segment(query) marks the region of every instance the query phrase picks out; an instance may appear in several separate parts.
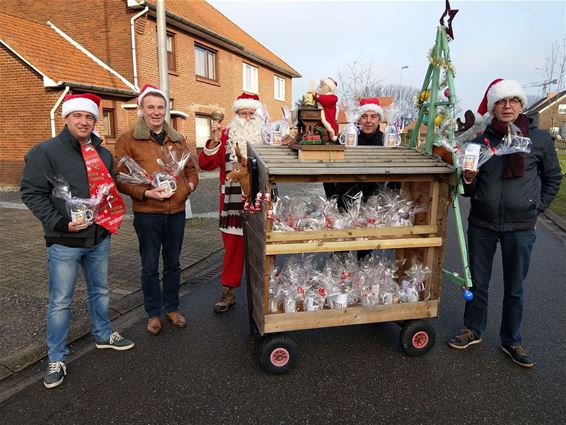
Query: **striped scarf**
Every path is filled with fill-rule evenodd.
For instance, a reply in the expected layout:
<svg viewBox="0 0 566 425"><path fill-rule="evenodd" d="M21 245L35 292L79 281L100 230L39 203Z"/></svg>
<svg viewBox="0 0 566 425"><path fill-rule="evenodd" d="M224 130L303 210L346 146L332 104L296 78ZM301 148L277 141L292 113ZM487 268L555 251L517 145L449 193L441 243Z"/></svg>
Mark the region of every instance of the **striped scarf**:
<svg viewBox="0 0 566 425"><path fill-rule="evenodd" d="M220 216L219 222L220 230L225 233L243 236L243 222L241 212L243 209L242 192L241 185L237 182L231 182L224 180L224 204ZM233 163L231 159L231 153L227 148L225 160L225 169L226 175L233 170Z"/></svg>

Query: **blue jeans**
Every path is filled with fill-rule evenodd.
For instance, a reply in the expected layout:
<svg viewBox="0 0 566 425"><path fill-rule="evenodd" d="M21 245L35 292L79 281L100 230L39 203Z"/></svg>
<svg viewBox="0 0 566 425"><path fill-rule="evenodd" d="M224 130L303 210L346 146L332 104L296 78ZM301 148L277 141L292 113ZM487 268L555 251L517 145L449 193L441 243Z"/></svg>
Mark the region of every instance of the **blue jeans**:
<svg viewBox="0 0 566 425"><path fill-rule="evenodd" d="M82 269L87 288L87 302L93 337L99 342L108 340L113 330L108 316L109 302L108 286L107 282L110 235L98 244L89 248L77 248L54 244L48 247L49 289L50 298L48 307L47 324L47 335L48 355L49 361L64 361L69 353L66 342L68 336L71 317L71 306L79 265Z"/></svg>
<svg viewBox="0 0 566 425"><path fill-rule="evenodd" d="M501 343L506 345L520 344L522 340L520 332L523 310L523 296L525 279L529 268L532 249L536 238L535 229L506 232L498 232L475 226L470 224L468 228L469 262L473 284L472 291L475 297L466 303L464 315L464 325L479 337L485 330L487 319L488 293L494 255L496 251L497 243L500 243L502 255L504 294L500 335Z"/></svg>
<svg viewBox="0 0 566 425"><path fill-rule="evenodd" d="M160 214L135 212L133 224L138 237L142 269L141 281L144 298L144 308L149 317L160 317L162 305L166 312L178 311L179 305L180 274L181 274L179 258L183 241L185 222L185 212L174 214ZM163 267L163 290L161 292L159 274L159 259L160 251L162 251Z"/></svg>

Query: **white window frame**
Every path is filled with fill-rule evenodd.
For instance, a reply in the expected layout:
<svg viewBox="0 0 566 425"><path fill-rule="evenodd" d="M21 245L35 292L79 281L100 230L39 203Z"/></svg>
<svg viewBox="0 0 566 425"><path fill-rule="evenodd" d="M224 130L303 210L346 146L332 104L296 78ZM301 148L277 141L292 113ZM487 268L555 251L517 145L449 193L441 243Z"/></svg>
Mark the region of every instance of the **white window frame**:
<svg viewBox="0 0 566 425"><path fill-rule="evenodd" d="M558 107L558 114L566 114L566 104L559 104Z"/></svg>
<svg viewBox="0 0 566 425"><path fill-rule="evenodd" d="M195 114L195 132L196 148L203 148L207 140L210 139L210 117L205 115ZM206 128L208 129L208 133L201 130L205 129L199 125L199 121L202 126L204 120L207 120Z"/></svg>
<svg viewBox="0 0 566 425"><path fill-rule="evenodd" d="M274 77L274 99L277 100L281 101L285 101L286 80L283 78L276 75Z"/></svg>
<svg viewBox="0 0 566 425"><path fill-rule="evenodd" d="M243 90L247 92L258 94L259 88L259 69L253 66L243 62Z"/></svg>

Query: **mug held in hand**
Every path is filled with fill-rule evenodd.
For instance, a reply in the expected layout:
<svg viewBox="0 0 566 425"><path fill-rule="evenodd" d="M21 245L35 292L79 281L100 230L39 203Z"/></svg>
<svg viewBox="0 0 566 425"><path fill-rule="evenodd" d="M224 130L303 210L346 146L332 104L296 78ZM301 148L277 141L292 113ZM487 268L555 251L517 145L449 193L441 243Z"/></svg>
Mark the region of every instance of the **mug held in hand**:
<svg viewBox="0 0 566 425"><path fill-rule="evenodd" d="M161 173L158 173L155 175L157 187L165 188L165 189L162 193L165 195L169 195L175 192L177 187L175 180L169 175Z"/></svg>

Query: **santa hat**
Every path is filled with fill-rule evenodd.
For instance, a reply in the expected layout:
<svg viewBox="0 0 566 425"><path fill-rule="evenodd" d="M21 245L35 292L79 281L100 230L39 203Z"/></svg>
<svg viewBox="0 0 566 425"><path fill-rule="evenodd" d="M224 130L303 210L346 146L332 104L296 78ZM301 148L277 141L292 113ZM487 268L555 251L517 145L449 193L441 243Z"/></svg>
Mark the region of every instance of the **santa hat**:
<svg viewBox="0 0 566 425"><path fill-rule="evenodd" d="M335 92L337 87L337 82L333 79L331 77L327 77L327 78L320 80L323 82L330 88L332 92Z"/></svg>
<svg viewBox="0 0 566 425"><path fill-rule="evenodd" d="M154 94L161 97L165 100L167 107L168 99L168 98L165 92L152 85L147 84L142 87L137 99L138 106L141 106L143 98L149 94Z"/></svg>
<svg viewBox="0 0 566 425"><path fill-rule="evenodd" d="M380 106L380 102L378 98L365 98L360 100L359 105L358 112L360 116L365 112L372 111L376 113L380 116L380 120L383 121L384 119L384 109Z"/></svg>
<svg viewBox="0 0 566 425"><path fill-rule="evenodd" d="M87 93L83 93L85 94L67 95L65 96L63 105L62 106L62 117L65 118L70 114L78 111L87 112L93 115L97 123L99 116L99 109L101 98L95 94Z"/></svg>
<svg viewBox="0 0 566 425"><path fill-rule="evenodd" d="M258 95L254 94L242 93L234 102L232 108L233 112L237 112L239 110L244 108L248 108L256 110L261 108L261 104Z"/></svg>
<svg viewBox="0 0 566 425"><path fill-rule="evenodd" d="M503 99L515 97L519 98L524 109L527 105L527 98L523 89L519 83L513 80L507 80L500 78L498 78L489 85L477 110L478 113L483 116L487 113L492 113L496 102Z"/></svg>

